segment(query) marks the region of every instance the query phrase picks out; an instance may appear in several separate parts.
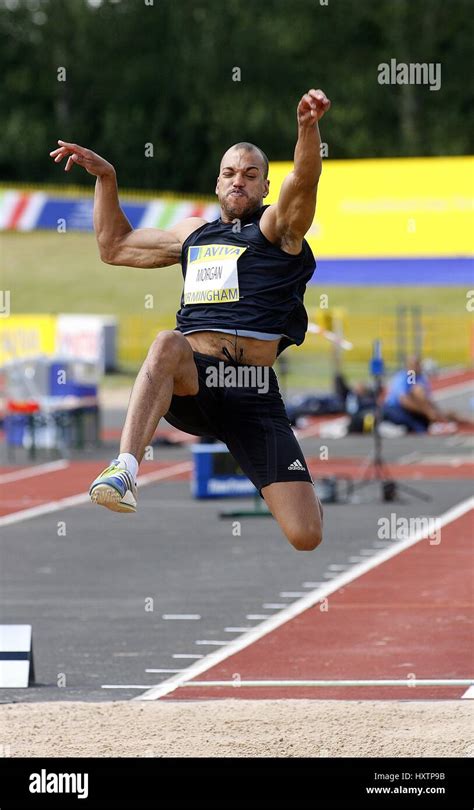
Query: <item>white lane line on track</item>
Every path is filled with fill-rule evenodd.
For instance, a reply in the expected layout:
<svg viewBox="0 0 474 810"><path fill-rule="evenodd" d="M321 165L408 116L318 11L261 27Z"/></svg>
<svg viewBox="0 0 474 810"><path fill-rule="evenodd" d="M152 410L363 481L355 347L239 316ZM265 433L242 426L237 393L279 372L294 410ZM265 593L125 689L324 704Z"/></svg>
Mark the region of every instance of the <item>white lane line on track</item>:
<svg viewBox="0 0 474 810"><path fill-rule="evenodd" d="M200 620L202 615L197 614L163 614L162 617L163 620Z"/></svg>
<svg viewBox="0 0 474 810"><path fill-rule="evenodd" d="M256 620L263 620L269 618L269 614L247 614L245 618L251 621Z"/></svg>
<svg viewBox="0 0 474 810"><path fill-rule="evenodd" d="M461 699L474 699L474 685L471 685L467 690L461 697Z"/></svg>
<svg viewBox="0 0 474 810"><path fill-rule="evenodd" d="M401 456L396 459L396 464L413 464L419 461L422 456L418 451L413 451L409 453Z"/></svg>
<svg viewBox="0 0 474 810"><path fill-rule="evenodd" d="M100 686L101 688L108 689L120 689L124 690L131 689L147 689L149 685L123 684L105 684Z"/></svg>
<svg viewBox="0 0 474 810"><path fill-rule="evenodd" d="M175 659L200 659L204 658L204 654L174 654L171 656Z"/></svg>
<svg viewBox="0 0 474 810"><path fill-rule="evenodd" d="M88 493L81 493L55 501L51 501L41 505L9 514L0 517L0 527L13 524L19 522L59 511L85 503L90 502L90 498ZM147 474L139 478L139 487L144 486L192 470L193 466L193 462L183 462Z"/></svg>
<svg viewBox="0 0 474 810"><path fill-rule="evenodd" d="M227 641L213 640L196 640L195 643L197 645L221 646L229 644L229 642Z"/></svg>
<svg viewBox="0 0 474 810"><path fill-rule="evenodd" d="M280 687L317 687L328 688L341 687L345 688L360 687L400 687L404 688L419 687L451 687L458 688L472 683L472 679L442 679L433 678L416 680L398 679L383 679L375 680L371 679L349 680L253 680L210 681L210 680L187 682L182 685L189 687L207 687L211 686L220 687L236 686L241 687Z"/></svg>
<svg viewBox="0 0 474 810"><path fill-rule="evenodd" d="M238 633L247 632L253 628L250 627L225 627L223 632L234 633Z"/></svg>
<svg viewBox="0 0 474 810"><path fill-rule="evenodd" d="M225 648L208 654L200 661L188 667L184 673L179 673L149 689L132 700L155 700L174 691L184 683L193 679L235 654L246 648L313 606L326 597L375 568L379 565L426 538L426 532L421 529L415 532L407 538L398 540L388 548L376 553L370 558L337 575L332 581L308 593L302 598L294 602L247 633L227 644ZM437 518L439 528L455 520L474 508L474 497L470 497L451 508Z"/></svg>
<svg viewBox="0 0 474 810"><path fill-rule="evenodd" d="M284 608L288 606L288 603L264 603L263 605L262 603L262 608L266 610L267 609L278 610Z"/></svg>
<svg viewBox="0 0 474 810"><path fill-rule="evenodd" d="M448 454L440 454L426 455L419 463L425 466L441 464L439 465L447 465L453 467L458 467L464 464L470 465L474 464L474 460L471 455L464 454L458 455Z"/></svg>
<svg viewBox="0 0 474 810"><path fill-rule="evenodd" d="M183 668L179 669L154 668L153 668L149 668L145 669L146 674L147 673L177 673L182 672L185 670Z"/></svg>
<svg viewBox="0 0 474 810"><path fill-rule="evenodd" d="M22 480L44 474L67 468L70 464L70 462L66 460L59 460L16 470L10 473L0 474L0 484L10 483L18 480Z"/></svg>

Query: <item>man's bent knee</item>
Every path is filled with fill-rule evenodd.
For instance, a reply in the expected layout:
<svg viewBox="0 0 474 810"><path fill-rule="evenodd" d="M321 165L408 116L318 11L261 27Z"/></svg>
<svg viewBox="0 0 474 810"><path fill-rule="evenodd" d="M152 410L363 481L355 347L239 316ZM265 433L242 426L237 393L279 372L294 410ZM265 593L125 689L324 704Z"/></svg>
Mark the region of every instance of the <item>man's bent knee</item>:
<svg viewBox="0 0 474 810"><path fill-rule="evenodd" d="M292 546L299 551L312 551L320 545L322 541L322 529L320 525L312 527L305 527L289 533L288 538Z"/></svg>
<svg viewBox="0 0 474 810"><path fill-rule="evenodd" d="M148 356L157 359L159 358L161 362L165 361L171 364L179 364L186 355L189 344L181 334L170 330L166 330L159 333L150 347Z"/></svg>
<svg viewBox="0 0 474 810"><path fill-rule="evenodd" d="M159 370L167 372L173 376L175 383L175 393L186 395L195 395L199 389L199 383L192 350L188 341L177 331L166 330L159 333L149 349L147 361Z"/></svg>

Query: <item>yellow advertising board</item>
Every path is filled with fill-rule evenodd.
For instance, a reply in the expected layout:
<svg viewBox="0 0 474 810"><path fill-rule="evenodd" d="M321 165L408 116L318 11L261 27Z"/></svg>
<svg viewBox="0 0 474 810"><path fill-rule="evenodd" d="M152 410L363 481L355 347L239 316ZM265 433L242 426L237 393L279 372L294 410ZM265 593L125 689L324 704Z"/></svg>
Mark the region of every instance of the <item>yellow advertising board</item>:
<svg viewBox="0 0 474 810"><path fill-rule="evenodd" d="M10 361L42 354L53 355L55 350L56 330L56 317L52 315L10 315L6 317L0 317L0 367Z"/></svg>
<svg viewBox="0 0 474 810"><path fill-rule="evenodd" d="M315 254L320 258L397 257L432 257L469 256L473 254L473 212L474 158L469 157L429 158L412 158L323 161L323 172L319 185L316 217L307 238ZM292 162L270 164L270 193L264 203L276 202L282 181L292 169Z"/></svg>

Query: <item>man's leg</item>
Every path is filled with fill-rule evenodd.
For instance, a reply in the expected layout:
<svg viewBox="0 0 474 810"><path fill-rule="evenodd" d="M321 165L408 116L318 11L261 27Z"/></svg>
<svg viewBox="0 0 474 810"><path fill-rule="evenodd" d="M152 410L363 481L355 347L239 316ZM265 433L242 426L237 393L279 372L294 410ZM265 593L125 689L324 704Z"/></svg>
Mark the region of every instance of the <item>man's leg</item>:
<svg viewBox="0 0 474 810"><path fill-rule="evenodd" d="M138 375L131 394L125 425L122 433L120 454L92 483L89 492L92 502L118 512L136 512L136 481L138 466L142 459L146 448L151 442L160 418L168 412L174 394L181 396L196 396L199 391L199 379L192 349L185 337L178 332L164 331L159 334L151 346L146 359Z"/></svg>
<svg viewBox="0 0 474 810"><path fill-rule="evenodd" d="M241 468L261 494L286 537L296 550L312 550L320 544L322 537L322 510L301 448L291 427L279 389L276 375L273 368L267 367L266 391L256 385L228 388L224 400L225 423L223 430L223 440Z"/></svg>
<svg viewBox="0 0 474 810"><path fill-rule="evenodd" d="M173 394L182 395L196 395L199 390L198 376L191 346L181 333L173 331L162 331L157 337L150 348L146 359L139 372L132 390L120 444L120 453L130 453L141 463L146 447L150 445L160 419L169 409Z"/></svg>
<svg viewBox="0 0 474 810"><path fill-rule="evenodd" d="M289 542L298 550L307 551L315 549L322 542L322 508L313 486L310 482L302 481L285 481L273 483L262 488L261 492L269 508Z"/></svg>

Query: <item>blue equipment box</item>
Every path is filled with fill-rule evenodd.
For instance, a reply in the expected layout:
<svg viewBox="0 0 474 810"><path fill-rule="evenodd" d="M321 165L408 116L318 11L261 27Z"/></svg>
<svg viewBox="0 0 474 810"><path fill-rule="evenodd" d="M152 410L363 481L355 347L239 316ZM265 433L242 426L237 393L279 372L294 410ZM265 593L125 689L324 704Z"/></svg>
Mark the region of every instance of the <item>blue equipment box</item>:
<svg viewBox="0 0 474 810"><path fill-rule="evenodd" d="M191 486L192 495L197 499L247 496L256 494L256 488L242 471L230 453L226 445L222 443L192 444L193 461L194 465Z"/></svg>
<svg viewBox="0 0 474 810"><path fill-rule="evenodd" d="M74 363L60 362L52 361L49 370L49 381L48 390L50 395L60 397L68 396L85 397L97 396L97 384L86 384L82 381L78 381L73 375L74 367Z"/></svg>

